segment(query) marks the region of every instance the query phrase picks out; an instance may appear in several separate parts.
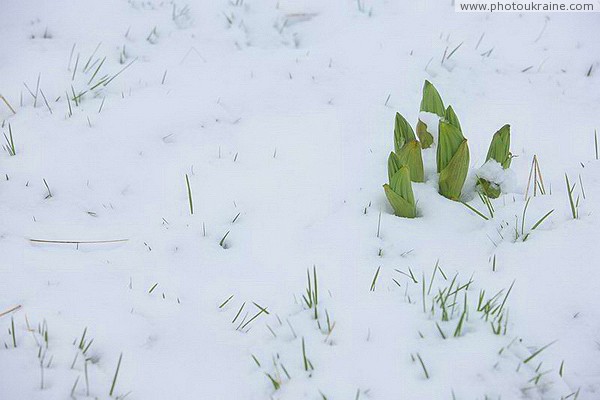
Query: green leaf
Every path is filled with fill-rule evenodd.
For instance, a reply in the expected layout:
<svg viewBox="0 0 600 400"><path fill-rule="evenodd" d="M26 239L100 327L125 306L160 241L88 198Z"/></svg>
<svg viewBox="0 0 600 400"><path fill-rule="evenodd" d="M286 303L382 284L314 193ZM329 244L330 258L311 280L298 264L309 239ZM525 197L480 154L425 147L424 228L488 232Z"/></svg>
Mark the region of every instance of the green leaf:
<svg viewBox="0 0 600 400"><path fill-rule="evenodd" d="M446 113L446 109L444 107L443 102L438 92L430 82L426 80L423 87L423 95L419 111L432 113L436 114L440 117L445 117ZM429 148L432 145L434 138L427 126L423 121L419 120L417 124L417 133L423 149Z"/></svg>
<svg viewBox="0 0 600 400"><path fill-rule="evenodd" d="M404 165L408 166L410 174L410 179L414 182L424 182L424 172L421 145L416 139L406 142L398 153L397 158L399 162L399 165Z"/></svg>
<svg viewBox="0 0 600 400"><path fill-rule="evenodd" d="M425 149L430 147L433 143L433 136L427 129L427 125L423 122L420 120L418 120L416 128L417 134L421 143L422 148Z"/></svg>
<svg viewBox="0 0 600 400"><path fill-rule="evenodd" d="M444 121L440 121L439 128L439 142L437 148L437 172L440 173L448 165L462 143L465 139L460 130L454 126Z"/></svg>
<svg viewBox="0 0 600 400"><path fill-rule="evenodd" d="M494 135L490 144L486 159L486 161L492 159L496 161L501 164L504 169L506 169L510 167L512 156L510 152L510 125L506 124L497 131Z"/></svg>
<svg viewBox="0 0 600 400"><path fill-rule="evenodd" d="M414 203L414 200L410 178L409 168L403 165L392 178L391 187L396 193L411 203Z"/></svg>
<svg viewBox="0 0 600 400"><path fill-rule="evenodd" d="M482 192L490 198L497 198L500 196L501 192L500 188L497 184L490 182L487 180L482 178L478 178L477 183L477 185L481 192Z"/></svg>
<svg viewBox="0 0 600 400"><path fill-rule="evenodd" d="M429 112L434 113L441 117L445 117L445 108L442 101L441 97L435 87L427 80L426 80L423 87L423 92L422 99L420 107L420 111Z"/></svg>
<svg viewBox="0 0 600 400"><path fill-rule="evenodd" d="M452 106L449 105L446 110L445 113L445 118L447 122L457 128L458 128L458 130L462 132L462 131L459 120L452 107Z"/></svg>
<svg viewBox="0 0 600 400"><path fill-rule="evenodd" d="M394 147L397 154L405 143L412 140L416 140L416 137L412 127L407 121L400 113L396 113L395 119L394 132Z"/></svg>
<svg viewBox="0 0 600 400"><path fill-rule="evenodd" d="M416 207L410 179L410 173L407 166L402 166L393 176L390 185L387 184L383 185L386 196L388 199L394 210L395 215L402 217L411 218L416 217Z"/></svg>
<svg viewBox="0 0 600 400"><path fill-rule="evenodd" d="M460 198L462 189L468 172L469 164L469 151L466 139L463 139L457 150L448 163L442 170L439 177L439 193L452 200L459 200Z"/></svg>
<svg viewBox="0 0 600 400"><path fill-rule="evenodd" d="M392 178L400 168L403 164L400 161L396 153L392 152L391 152L388 158L388 181L391 185L392 179Z"/></svg>
<svg viewBox="0 0 600 400"><path fill-rule="evenodd" d="M415 207L392 190L389 185L385 184L384 188L386 196L392 207L396 216L407 218L416 218L416 209Z"/></svg>

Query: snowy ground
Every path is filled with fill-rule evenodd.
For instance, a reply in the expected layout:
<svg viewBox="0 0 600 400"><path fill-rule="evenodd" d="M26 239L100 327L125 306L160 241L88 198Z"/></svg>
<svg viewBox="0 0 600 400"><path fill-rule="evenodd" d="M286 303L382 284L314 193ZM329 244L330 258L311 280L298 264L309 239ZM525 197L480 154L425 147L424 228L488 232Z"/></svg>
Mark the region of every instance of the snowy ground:
<svg viewBox="0 0 600 400"><path fill-rule="evenodd" d="M600 171L593 144L600 102L599 14L456 14L450 2L336 1L215 0L180 3L153 1L3 1L0 5L0 81L2 133L13 137L16 154L0 153L0 399L117 398L144 399L600 399L599 223ZM483 164L491 135L504 123L511 123L516 190L494 201L495 216L486 221L462 205L437 195L433 150L425 152L427 183L414 185L420 218L411 220L394 217L383 193L395 111L416 123L423 81L430 79L457 113L469 142L473 172ZM528 174L534 154L538 156L547 195L532 197L522 223ZM506 311L499 336L477 308L482 290ZM318 275L318 306L306 306L307 270ZM579 219L572 218L563 174L576 184L574 195L579 197ZM446 322L434 297L446 290L455 305ZM515 228L525 233L552 208L554 212L524 241L515 238ZM52 244L30 239L78 241L127 240L113 243ZM464 200L485 212L469 181ZM186 173L193 197L193 215L188 200ZM110 83L93 88L106 74Z"/></svg>

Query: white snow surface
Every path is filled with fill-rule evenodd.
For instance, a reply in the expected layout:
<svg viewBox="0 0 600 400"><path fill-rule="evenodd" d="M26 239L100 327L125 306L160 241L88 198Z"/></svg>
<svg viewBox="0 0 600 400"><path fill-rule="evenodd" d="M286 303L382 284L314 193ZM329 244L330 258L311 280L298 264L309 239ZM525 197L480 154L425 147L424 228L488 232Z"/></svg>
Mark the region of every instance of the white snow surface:
<svg viewBox="0 0 600 400"><path fill-rule="evenodd" d="M0 399L370 399L526 399L600 399L600 311L598 307L600 170L594 147L594 130L600 126L600 46L597 14L456 14L450 1L402 2L379 0L216 0L187 2L100 0L3 1L0 7L0 93L16 113L0 98L3 147L13 138L14 148L0 152ZM462 197L489 219L437 194L434 148L424 152L427 182L413 185L419 218L395 218L383 192L396 111L416 123L423 80L429 79L456 111L471 151L471 174ZM494 202L493 218L474 194L474 179L495 130L510 122L515 185ZM498 336L477 307L481 293L486 300L496 295L505 315ZM547 195L533 196L524 214L527 180L534 154L538 157ZM314 265L318 278L317 319L302 298ZM572 217L565 181L565 172L578 199L578 219ZM433 301L452 284L448 318ZM70 242L124 240L110 243L50 243L31 239ZM193 214L190 209L186 175L192 192ZM533 231L532 227L550 210L555 210Z"/></svg>

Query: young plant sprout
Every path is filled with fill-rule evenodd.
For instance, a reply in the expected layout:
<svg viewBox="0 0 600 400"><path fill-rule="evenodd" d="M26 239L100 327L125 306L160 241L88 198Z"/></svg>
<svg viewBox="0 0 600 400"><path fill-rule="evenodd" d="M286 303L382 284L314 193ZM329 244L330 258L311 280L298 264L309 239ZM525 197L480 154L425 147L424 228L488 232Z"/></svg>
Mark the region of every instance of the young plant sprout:
<svg viewBox="0 0 600 400"><path fill-rule="evenodd" d="M470 158L467 142L462 133L456 126L444 121L440 121L439 128L439 142L437 148L437 170L439 174L439 193L452 200L458 201L468 172Z"/></svg>
<svg viewBox="0 0 600 400"><path fill-rule="evenodd" d="M511 163L512 157L510 150L510 125L506 124L495 133L490 144L486 159L486 164L495 163L499 164L502 169L505 170L509 168ZM477 181L477 185L482 193L491 198L497 198L501 193L500 182L495 182L480 176Z"/></svg>
<svg viewBox="0 0 600 400"><path fill-rule="evenodd" d="M412 189L409 167L402 165L393 164L393 168L399 167L394 172L390 171L391 178L389 184L384 184L384 190L387 197L394 210L395 215L398 216L408 218L416 218L416 206Z"/></svg>
<svg viewBox="0 0 600 400"><path fill-rule="evenodd" d="M435 114L442 118L446 117L446 110L440 95L434 86L430 82L426 80L423 87L423 94L420 107L420 111ZM431 132L433 131L432 127L427 125L427 121L422 121L421 117L419 117L416 130L423 149L429 148L432 144L434 140L434 136Z"/></svg>
<svg viewBox="0 0 600 400"><path fill-rule="evenodd" d="M462 132L461 126L458 118L453 108L449 105L446 109L445 114L445 120L450 124L457 128L458 130Z"/></svg>
<svg viewBox="0 0 600 400"><path fill-rule="evenodd" d="M409 167L410 179L414 182L424 182L424 172L421 145L417 140L414 132L411 126L401 114L396 113L394 133L394 145L395 153L391 153L388 162L388 170L390 183L393 174L392 171L396 171L400 166L405 165Z"/></svg>
<svg viewBox="0 0 600 400"><path fill-rule="evenodd" d="M412 140L416 140L416 137L412 127L408 122L401 114L397 112L395 117L394 132L394 149L397 154L404 145L404 144Z"/></svg>

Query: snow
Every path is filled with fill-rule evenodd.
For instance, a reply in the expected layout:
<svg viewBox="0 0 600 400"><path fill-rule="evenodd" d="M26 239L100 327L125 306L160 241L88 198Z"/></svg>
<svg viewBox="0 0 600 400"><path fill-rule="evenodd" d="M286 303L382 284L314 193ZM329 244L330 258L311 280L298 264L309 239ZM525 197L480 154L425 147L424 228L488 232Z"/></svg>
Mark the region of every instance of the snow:
<svg viewBox="0 0 600 400"><path fill-rule="evenodd" d="M0 150L0 384L0 399L109 398L118 361L123 356L111 398L144 399L451 399L526 399L597 398L600 391L598 284L598 208L600 167L594 149L594 131L598 126L600 47L595 14L455 13L451 2L218 0L181 3L130 0L29 2L4 0L0 14L0 93L16 111L15 115L0 98L0 131L13 135L16 155ZM419 218L395 218L383 192L396 112L416 123L424 79L429 79L457 113L471 152L471 171L462 197L489 219L438 195L434 147L423 151L426 182L413 184ZM512 168L502 172L484 159L493 133L506 122L511 124ZM474 193L477 173L502 181L504 194L493 201L494 217ZM505 311L498 336L478 307L481 291ZM524 199L533 155L538 158L547 194ZM318 321L302 299L314 267L318 277ZM106 74L118 77L73 101L73 94L90 88L90 78L104 56L106 60L92 84ZM448 299L448 321L433 298L452 283L458 296ZM566 172L578 198L579 219L572 218L565 180ZM95 243L50 243L30 240L88 241ZM186 174L189 179L194 213L190 212ZM468 312L455 338L466 300Z"/></svg>
<svg viewBox="0 0 600 400"><path fill-rule="evenodd" d="M517 179L513 170L509 169L504 169L496 160L490 159L484 163L481 167L477 169L475 175L480 178L497 185L500 189L502 193L511 193L515 191L517 184Z"/></svg>
<svg viewBox="0 0 600 400"><path fill-rule="evenodd" d="M439 132L439 122L440 118L437 114L429 112L421 111L419 114L418 119L423 122L427 126L428 132L432 134L436 143L437 143Z"/></svg>

